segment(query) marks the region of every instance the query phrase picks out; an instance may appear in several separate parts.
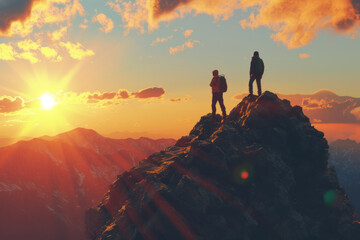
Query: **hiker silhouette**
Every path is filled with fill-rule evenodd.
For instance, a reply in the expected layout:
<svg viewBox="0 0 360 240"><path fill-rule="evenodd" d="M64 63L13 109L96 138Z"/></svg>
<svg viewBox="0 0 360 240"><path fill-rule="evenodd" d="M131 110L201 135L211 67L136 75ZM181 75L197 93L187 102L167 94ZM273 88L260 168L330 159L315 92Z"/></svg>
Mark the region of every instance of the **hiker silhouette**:
<svg viewBox="0 0 360 240"><path fill-rule="evenodd" d="M262 93L261 86L261 82L262 76L264 72L265 68L263 60L259 57L259 52L255 51L252 58L250 68L250 74L249 87L249 91L250 95L253 95L253 82L256 80L257 85L258 89L258 95L260 96Z"/></svg>
<svg viewBox="0 0 360 240"><path fill-rule="evenodd" d="M226 118L226 109L224 103L223 97L223 93L227 91L227 87L226 80L224 76L219 76L219 74L218 70L215 70L212 72L213 76L210 85L212 89L212 116L215 117L216 113L216 103L219 102L222 112L223 116L223 120L227 119Z"/></svg>

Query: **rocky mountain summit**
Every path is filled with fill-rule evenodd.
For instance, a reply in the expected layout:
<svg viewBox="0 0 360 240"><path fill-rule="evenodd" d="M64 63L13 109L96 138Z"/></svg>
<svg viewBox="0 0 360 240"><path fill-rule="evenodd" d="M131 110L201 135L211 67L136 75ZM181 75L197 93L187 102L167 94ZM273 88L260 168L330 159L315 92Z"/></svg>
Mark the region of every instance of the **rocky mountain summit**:
<svg viewBox="0 0 360 240"><path fill-rule="evenodd" d="M178 140L175 145L152 155L131 170L118 176L98 206L88 210L86 216L87 233L90 238L99 240L142 239L224 239L265 240L269 239L304 240L324 239L331 240L352 240L360 238L360 225L354 217L354 210L343 189L339 186L336 173L333 168L328 167L328 144L323 134L314 128L298 106L292 107L289 101L280 99L272 92L266 92L259 97L249 96L243 99L231 112L226 123L221 123L220 115L213 119L210 114L202 117L192 130L189 135Z"/></svg>

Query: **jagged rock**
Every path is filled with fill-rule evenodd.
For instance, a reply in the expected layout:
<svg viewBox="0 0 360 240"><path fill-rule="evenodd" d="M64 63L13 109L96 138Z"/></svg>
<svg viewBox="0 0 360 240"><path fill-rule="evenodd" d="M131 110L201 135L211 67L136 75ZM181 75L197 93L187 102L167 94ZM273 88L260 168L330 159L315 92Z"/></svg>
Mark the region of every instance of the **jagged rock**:
<svg viewBox="0 0 360 240"><path fill-rule="evenodd" d="M130 171L119 176L98 206L88 211L87 217L88 235L93 239L101 240L140 239L225 239L265 240L269 239L304 240L324 239L333 240L354 240L360 236L360 226L353 217L354 211L347 198L344 191L339 185L335 171L327 166L328 152L328 144L322 133L313 128L299 106L292 107L288 100L280 100L274 93L266 92L259 97L249 96L231 111L228 120L222 124L219 117L213 118L209 115L203 116L187 137L183 137L173 146L164 151L152 155Z"/></svg>

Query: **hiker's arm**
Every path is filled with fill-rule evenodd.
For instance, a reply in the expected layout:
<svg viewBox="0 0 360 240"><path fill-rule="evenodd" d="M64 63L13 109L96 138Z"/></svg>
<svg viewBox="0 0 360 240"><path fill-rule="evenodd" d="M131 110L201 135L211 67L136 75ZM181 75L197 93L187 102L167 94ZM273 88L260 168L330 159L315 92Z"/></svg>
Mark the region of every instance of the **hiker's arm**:
<svg viewBox="0 0 360 240"><path fill-rule="evenodd" d="M215 82L214 83L214 78L212 78L210 85L212 87L213 87Z"/></svg>

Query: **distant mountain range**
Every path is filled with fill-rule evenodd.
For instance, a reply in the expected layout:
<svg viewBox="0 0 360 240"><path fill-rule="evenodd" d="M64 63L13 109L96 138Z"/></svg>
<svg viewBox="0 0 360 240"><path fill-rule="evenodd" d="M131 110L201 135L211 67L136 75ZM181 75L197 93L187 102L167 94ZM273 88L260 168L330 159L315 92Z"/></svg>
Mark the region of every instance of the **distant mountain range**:
<svg viewBox="0 0 360 240"><path fill-rule="evenodd" d="M12 145L0 148L0 239L10 239L15 240L32 239L43 240L85 239L84 220L84 211L100 199L110 183L115 180L116 176L136 165L141 160L153 153L162 150L176 142L172 139L165 139L153 140L148 138L130 139L112 139L104 137L93 130L79 128L60 134L54 137L43 137L17 143Z"/></svg>
<svg viewBox="0 0 360 240"><path fill-rule="evenodd" d="M339 180L340 184L344 187L346 192L349 196L350 200L359 213L360 211L360 144L352 140L347 139L345 140L336 140L330 144L330 152L329 165L334 166L336 170Z"/></svg>

